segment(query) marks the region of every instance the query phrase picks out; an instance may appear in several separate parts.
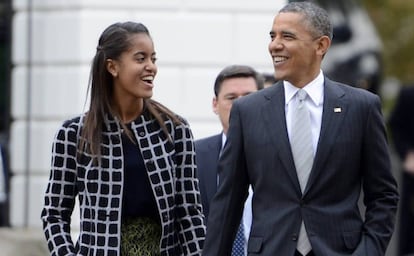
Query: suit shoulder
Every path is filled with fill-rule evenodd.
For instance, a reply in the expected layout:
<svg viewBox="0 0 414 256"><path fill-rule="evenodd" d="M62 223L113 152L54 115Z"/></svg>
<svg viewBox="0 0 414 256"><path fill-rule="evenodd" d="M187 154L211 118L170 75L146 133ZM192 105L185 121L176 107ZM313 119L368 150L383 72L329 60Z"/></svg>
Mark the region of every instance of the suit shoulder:
<svg viewBox="0 0 414 256"><path fill-rule="evenodd" d="M54 142L71 141L73 142L76 141L77 136L80 125L81 119L82 116L76 116L76 117L69 119L65 120L60 126L55 134L55 137Z"/></svg>
<svg viewBox="0 0 414 256"><path fill-rule="evenodd" d="M63 121L59 127L58 129L58 133L64 131L68 131L77 132L79 128L81 125L81 120L82 116L80 115Z"/></svg>
<svg viewBox="0 0 414 256"><path fill-rule="evenodd" d="M341 82L330 81L332 85L340 89L348 99L356 103L358 102L365 103L379 102L380 100L378 95L371 92L365 89L351 86L351 85L340 83Z"/></svg>
<svg viewBox="0 0 414 256"><path fill-rule="evenodd" d="M207 148L211 145L219 143L221 140L221 138L222 134L218 134L203 138L202 138L195 140L195 147L196 151L203 150Z"/></svg>
<svg viewBox="0 0 414 256"><path fill-rule="evenodd" d="M238 104L245 105L250 108L251 107L257 106L264 103L268 100L274 97L278 97L278 95L282 95L284 91L283 85L282 81L277 83L271 86L260 90L240 98L235 101L240 103Z"/></svg>
<svg viewBox="0 0 414 256"><path fill-rule="evenodd" d="M414 85L413 87L409 86L406 86L400 89L397 99L399 101L401 101L407 103L410 105L414 104Z"/></svg>
<svg viewBox="0 0 414 256"><path fill-rule="evenodd" d="M79 127L80 123L81 116L78 116L74 117L70 119L65 120L62 125L62 127L67 128L75 128L77 129Z"/></svg>
<svg viewBox="0 0 414 256"><path fill-rule="evenodd" d="M221 138L221 134L217 134L215 135L214 135L202 138L195 140L195 144L198 145L204 145L212 143L210 142L215 142L219 140Z"/></svg>

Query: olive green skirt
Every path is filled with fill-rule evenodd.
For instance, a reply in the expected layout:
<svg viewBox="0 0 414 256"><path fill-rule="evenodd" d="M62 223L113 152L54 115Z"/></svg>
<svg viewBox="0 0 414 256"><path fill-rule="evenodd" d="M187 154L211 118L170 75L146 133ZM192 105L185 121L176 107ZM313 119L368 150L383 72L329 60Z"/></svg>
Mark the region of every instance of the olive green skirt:
<svg viewBox="0 0 414 256"><path fill-rule="evenodd" d="M156 256L160 255L160 249L159 245L161 236L161 225L153 219L149 218L131 218L123 221L121 228L121 256Z"/></svg>

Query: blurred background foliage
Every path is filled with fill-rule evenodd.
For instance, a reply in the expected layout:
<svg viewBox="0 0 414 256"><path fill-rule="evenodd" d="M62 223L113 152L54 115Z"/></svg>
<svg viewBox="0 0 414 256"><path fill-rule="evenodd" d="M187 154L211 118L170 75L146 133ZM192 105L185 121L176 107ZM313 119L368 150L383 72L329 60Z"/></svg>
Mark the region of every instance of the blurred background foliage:
<svg viewBox="0 0 414 256"><path fill-rule="evenodd" d="M383 78L396 78L403 84L414 83L414 0L362 0L363 5L364 5L373 21L382 40L383 44L384 72Z"/></svg>

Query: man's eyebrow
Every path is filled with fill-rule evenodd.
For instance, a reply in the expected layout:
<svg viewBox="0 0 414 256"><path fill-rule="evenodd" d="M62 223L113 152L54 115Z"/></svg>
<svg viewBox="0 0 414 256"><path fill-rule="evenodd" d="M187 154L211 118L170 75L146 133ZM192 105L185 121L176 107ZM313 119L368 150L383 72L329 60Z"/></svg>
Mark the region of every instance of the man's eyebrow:
<svg viewBox="0 0 414 256"><path fill-rule="evenodd" d="M285 30L283 30L280 32L284 35L291 35L295 36L297 35L293 32ZM269 32L269 35L274 35L276 34L273 30Z"/></svg>
<svg viewBox="0 0 414 256"><path fill-rule="evenodd" d="M285 30L283 30L282 33L284 35L288 35L295 36L297 35L293 32Z"/></svg>

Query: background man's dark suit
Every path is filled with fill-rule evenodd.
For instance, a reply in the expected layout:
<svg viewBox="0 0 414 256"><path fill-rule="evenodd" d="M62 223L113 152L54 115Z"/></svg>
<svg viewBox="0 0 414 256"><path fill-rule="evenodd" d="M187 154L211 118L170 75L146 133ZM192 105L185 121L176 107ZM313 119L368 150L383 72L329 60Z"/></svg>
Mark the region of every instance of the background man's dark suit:
<svg viewBox="0 0 414 256"><path fill-rule="evenodd" d="M208 215L210 207L210 202L214 196L217 190L217 172L219 155L221 150L222 144L222 134L219 134L212 136L195 141L196 159L197 164L200 189L201 199L203 207L203 211L205 215L206 221L208 220Z"/></svg>
<svg viewBox="0 0 414 256"><path fill-rule="evenodd" d="M402 163L401 189L399 237L399 255L414 255L414 176L414 172L407 170L404 164L408 157L409 152L414 152L414 85L401 90L396 103L389 120L390 129L395 148Z"/></svg>
<svg viewBox="0 0 414 256"><path fill-rule="evenodd" d="M322 123L318 146L312 170L303 197L300 188L290 147L285 120L285 103L283 82L237 100L233 104L227 141L219 165L219 171L222 182L211 206L203 255L209 256L228 255L241 215L249 184L253 185L253 221L248 246L248 255L294 255L297 240L302 218L303 218L314 253L319 256L349 255L374 256L383 255L393 231L398 199L398 194L395 180L392 176L384 125L381 113L381 105L378 97L364 90L354 88L331 81L325 78ZM365 193L366 212L364 221L358 208L361 185Z"/></svg>

